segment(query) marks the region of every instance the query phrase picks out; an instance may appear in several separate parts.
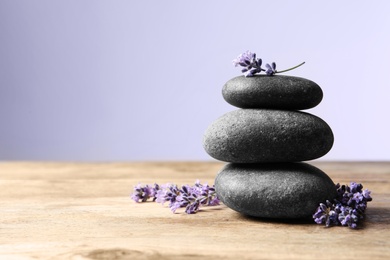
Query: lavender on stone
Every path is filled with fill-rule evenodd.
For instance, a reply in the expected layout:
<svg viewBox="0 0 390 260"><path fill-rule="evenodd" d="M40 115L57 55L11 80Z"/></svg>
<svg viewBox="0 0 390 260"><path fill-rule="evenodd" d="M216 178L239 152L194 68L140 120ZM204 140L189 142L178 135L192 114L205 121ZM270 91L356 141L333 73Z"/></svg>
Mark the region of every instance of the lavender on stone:
<svg viewBox="0 0 390 260"><path fill-rule="evenodd" d="M326 201L326 203L321 203L313 215L314 221L318 224L325 224L326 227L337 225L347 226L351 228L357 228L359 221L363 219L365 211L367 207L367 202L372 201L370 194L372 192L367 189L363 190L362 184L358 184L354 182L350 182L350 186L337 184L336 186L337 192L337 197L332 201L334 202Z"/></svg>
<svg viewBox="0 0 390 260"><path fill-rule="evenodd" d="M272 61L271 65L267 63L265 66L268 69L264 69L261 67L262 63L262 59L258 58L256 58L256 54L249 51L246 51L238 56L237 58L233 60L233 64L235 67L239 66L243 67L241 70L242 73L244 73L245 77L251 77L263 71L268 75L271 76L277 73L281 73L289 71L294 69L297 68L305 63L305 62L293 67L286 70L281 71L277 71L276 68L276 63Z"/></svg>
<svg viewBox="0 0 390 260"><path fill-rule="evenodd" d="M134 191L130 198L137 202L144 202L153 196L153 201L163 204L169 201L169 207L174 214L178 208L185 208L185 212L188 214L192 214L198 212L201 206L212 206L219 205L220 201L217 196L214 185L210 186L207 184L202 184L198 181L196 181L194 186L184 185L180 188L174 184L166 184L160 186L156 183L153 188L149 185L142 186L139 184L134 187Z"/></svg>
<svg viewBox="0 0 390 260"><path fill-rule="evenodd" d="M265 72L266 72L266 74L270 76L275 74L277 72L276 69L276 63L274 62L273 61L271 65L268 64L268 63L265 65L267 69Z"/></svg>
<svg viewBox="0 0 390 260"><path fill-rule="evenodd" d="M261 68L262 63L262 59L256 58L256 54L249 51L246 51L238 56L237 58L233 60L233 64L237 67L238 66L240 66L244 68L240 71L247 77L253 76L255 74L265 70Z"/></svg>

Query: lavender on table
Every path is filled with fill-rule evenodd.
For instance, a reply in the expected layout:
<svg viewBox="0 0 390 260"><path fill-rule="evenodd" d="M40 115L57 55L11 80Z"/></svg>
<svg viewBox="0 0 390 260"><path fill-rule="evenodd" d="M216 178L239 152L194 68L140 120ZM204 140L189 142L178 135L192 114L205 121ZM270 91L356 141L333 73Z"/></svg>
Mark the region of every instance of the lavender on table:
<svg viewBox="0 0 390 260"><path fill-rule="evenodd" d="M336 186L338 195L337 196L333 203L329 201L320 204L313 216L314 220L317 224L323 224L327 227L334 225L338 225L347 226L351 228L357 228L358 221L364 218L364 213L367 207L367 202L372 201L370 194L372 192L367 189L363 190L362 184L358 184L354 182L350 182L350 186L337 184Z"/></svg>
<svg viewBox="0 0 390 260"><path fill-rule="evenodd" d="M131 196L132 199L137 202L141 201L144 202L148 200L149 198L153 198L153 201L157 200L156 199L156 195L158 190L160 189L158 184L154 184L154 186L153 187L149 185L141 186L141 184L139 184L134 187L134 191L132 195Z"/></svg>
<svg viewBox="0 0 390 260"><path fill-rule="evenodd" d="M135 186L131 198L136 202L145 202L150 199L161 204L169 203L169 207L174 214L178 208L185 208L186 214L192 214L198 212L201 206L215 206L220 204L214 185L202 184L197 180L193 186L188 185L184 185L180 188L174 184L169 184L161 185L156 184L143 186L139 184ZM367 189L363 190L363 185L351 181L350 186L337 184L336 187L338 195L333 202L327 201L320 204L313 216L314 221L318 224L325 224L326 227L339 225L343 226L347 226L351 228L357 228L358 222L364 218L364 213L367 207L367 202L372 201L371 192Z"/></svg>
<svg viewBox="0 0 390 260"><path fill-rule="evenodd" d="M144 202L151 198L155 201L162 204L169 201L169 207L173 213L179 208L185 208L185 212L188 214L192 214L197 212L201 206L212 206L219 205L220 202L215 191L214 185L210 186L206 184L202 184L197 180L194 185L195 186L185 185L180 188L174 184L167 184L159 186L158 184L154 184L154 188L149 185L142 186L141 183L134 187L134 191L130 198L137 202Z"/></svg>
<svg viewBox="0 0 390 260"><path fill-rule="evenodd" d="M294 69L304 64L306 62L303 62L300 64L291 68L281 71L277 71L276 68L276 63L274 62L265 65L267 69L264 69L261 67L262 63L262 59L258 58L256 58L256 53L253 53L249 51L246 51L238 56L237 58L233 60L233 64L235 67L239 66L243 67L241 70L242 73L244 73L245 77L251 77L258 73L265 71L268 76L271 76L277 73L281 73L289 71Z"/></svg>

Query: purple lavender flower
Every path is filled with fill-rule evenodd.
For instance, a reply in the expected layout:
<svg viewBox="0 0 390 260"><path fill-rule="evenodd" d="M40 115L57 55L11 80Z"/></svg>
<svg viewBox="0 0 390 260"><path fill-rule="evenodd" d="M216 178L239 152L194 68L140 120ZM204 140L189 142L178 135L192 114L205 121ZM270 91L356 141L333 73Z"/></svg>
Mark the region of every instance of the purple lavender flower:
<svg viewBox="0 0 390 260"><path fill-rule="evenodd" d="M175 185L167 183L166 185L162 185L160 189L160 190L157 191L156 198L156 202L163 204L169 201L169 207L171 207L176 201L177 196L181 193L180 192L177 186L178 185Z"/></svg>
<svg viewBox="0 0 390 260"><path fill-rule="evenodd" d="M211 206L215 206L220 204L220 201L218 197L217 196L214 185L211 188L209 185L205 184L200 186L201 192L201 196L200 203L203 205Z"/></svg>
<svg viewBox="0 0 390 260"><path fill-rule="evenodd" d="M198 200L197 200L192 203L187 205L185 211L188 214L192 214L196 213L199 209L200 204Z"/></svg>
<svg viewBox="0 0 390 260"><path fill-rule="evenodd" d="M237 58L232 61L234 66L237 67L239 65L243 67L245 67L249 66L256 57L256 54L249 51L246 51L238 56Z"/></svg>
<svg viewBox="0 0 390 260"><path fill-rule="evenodd" d="M326 204L320 203L320 205L317 209L313 216L314 219L317 224L325 224L327 228L333 224L337 224L338 222L338 215L336 211L334 210L334 206L331 202L327 200Z"/></svg>
<svg viewBox="0 0 390 260"><path fill-rule="evenodd" d="M170 204L170 208L173 213L175 213L177 209L182 207L182 202L180 201L176 201Z"/></svg>
<svg viewBox="0 0 390 260"><path fill-rule="evenodd" d="M355 205L356 205L363 201L364 197L362 193L358 192L354 193L353 194L352 199L355 203Z"/></svg>
<svg viewBox="0 0 390 260"><path fill-rule="evenodd" d="M267 70L261 68L262 63L262 59L256 58L256 53L253 53L249 51L246 51L238 56L237 58L233 60L233 64L235 67L239 66L243 67L241 70L242 73L244 73L245 77L249 77L253 76L258 73L265 71L267 75L271 76L272 75L279 73L285 72L296 68L304 64L305 62L293 67L286 70L280 71L276 71L276 63L274 62L270 64L272 65L266 64L266 66Z"/></svg>
<svg viewBox="0 0 390 260"><path fill-rule="evenodd" d="M181 187L180 194L176 199L177 203L174 207L170 209L174 212L179 207L185 207L185 213L190 214L196 213L199 209L201 205L212 206L219 205L219 200L216 195L215 188L208 185L207 184L203 185L198 180L193 187L186 185Z"/></svg>
<svg viewBox="0 0 390 260"><path fill-rule="evenodd" d="M342 208L340 213L339 216L339 220L342 226L348 226L351 228L357 228L357 224L359 220L361 217L357 211L357 210L347 206Z"/></svg>
<svg viewBox="0 0 390 260"><path fill-rule="evenodd" d="M233 64L236 68L238 66L245 67L240 71L247 77L253 76L258 73L265 70L261 68L262 62L262 60L256 58L256 54L249 51L246 51L238 56L237 58L233 60Z"/></svg>
<svg viewBox="0 0 390 260"><path fill-rule="evenodd" d="M149 198L153 197L153 202L156 198L155 197L156 193L159 188L159 187L156 183L153 188L148 185L144 186L144 187L140 184L139 184L134 187L134 191L132 195L131 196L132 199L137 202L141 201L144 202L148 200Z"/></svg>
<svg viewBox="0 0 390 260"><path fill-rule="evenodd" d="M367 207L367 202L365 201L362 202L355 205L355 209L362 215L363 215Z"/></svg>
<svg viewBox="0 0 390 260"><path fill-rule="evenodd" d="M195 190L191 187L187 185L185 185L180 189L180 193L181 194L176 197L176 203L172 205L171 209L173 213L174 212L179 208L183 207L187 207L186 208L185 212L188 214L194 213L198 210L199 206L196 207L192 205L198 204L197 198L198 196Z"/></svg>
<svg viewBox="0 0 390 260"><path fill-rule="evenodd" d="M336 185L337 195L336 199L339 201L342 201L343 196L346 190L346 186L344 185L341 186L338 182Z"/></svg>
<svg viewBox="0 0 390 260"><path fill-rule="evenodd" d="M372 199L370 195L371 193L372 192L367 189L366 189L362 191L362 194L366 200L367 201L371 201Z"/></svg>
<svg viewBox="0 0 390 260"><path fill-rule="evenodd" d="M351 228L357 228L358 221L364 218L364 213L367 207L367 202L372 200L369 189L363 190L363 185L351 181L350 186L344 185L336 184L337 196L333 203L330 203L328 200L326 205L321 203L316 212L313 216L315 222L319 224L324 224L328 226L332 224L337 225L347 226Z"/></svg>
<svg viewBox="0 0 390 260"><path fill-rule="evenodd" d="M351 182L350 185L350 192L354 193L359 192L361 192L363 187L362 184L358 184L354 182Z"/></svg>
<svg viewBox="0 0 390 260"><path fill-rule="evenodd" d="M134 191L130 198L137 202L144 202L151 198L155 201L162 204L169 201L169 207L174 214L177 209L185 207L185 212L188 214L192 214L197 212L201 206L212 206L219 205L220 201L217 196L214 186L211 187L206 184L202 185L197 179L194 186L184 185L180 190L177 185L167 183L167 184L159 186L158 184L141 186L143 185L139 184L134 187Z"/></svg>
<svg viewBox="0 0 390 260"><path fill-rule="evenodd" d="M316 209L318 210L313 214L314 221L318 224L321 224L326 223L329 210L327 206L325 204L321 203L320 202L320 206Z"/></svg>
<svg viewBox="0 0 390 260"><path fill-rule="evenodd" d="M271 65L267 63L265 66L267 68L265 72L266 72L266 74L270 76L275 74L277 72L276 69L276 63L274 62L273 61Z"/></svg>
<svg viewBox="0 0 390 260"><path fill-rule="evenodd" d="M153 197L153 199L151 200L155 201L157 197L156 198L157 193L160 188L160 186L158 184L154 183L153 187L150 188L150 197Z"/></svg>

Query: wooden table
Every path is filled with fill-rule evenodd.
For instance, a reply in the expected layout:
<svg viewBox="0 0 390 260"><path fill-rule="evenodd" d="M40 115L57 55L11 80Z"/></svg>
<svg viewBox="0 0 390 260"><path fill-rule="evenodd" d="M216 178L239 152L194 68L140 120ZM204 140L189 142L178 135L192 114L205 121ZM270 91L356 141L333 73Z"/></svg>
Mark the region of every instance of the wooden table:
<svg viewBox="0 0 390 260"><path fill-rule="evenodd" d="M224 206L206 207L196 214L188 215L179 210L177 214L173 214L168 208L154 202L136 203L128 197L137 183L160 183L193 184L196 179L212 184L217 173L223 164L211 162L111 163L57 163L1 162L0 167L1 208L0 219L0 259L185 259L369 259L390 259L390 162L360 163L345 163L311 162L327 173L334 181L344 184L354 181L363 183L364 187L370 189L374 199L368 206L366 219L362 228L357 230L341 227L328 228L308 222L299 221L281 222L261 220L245 217Z"/></svg>

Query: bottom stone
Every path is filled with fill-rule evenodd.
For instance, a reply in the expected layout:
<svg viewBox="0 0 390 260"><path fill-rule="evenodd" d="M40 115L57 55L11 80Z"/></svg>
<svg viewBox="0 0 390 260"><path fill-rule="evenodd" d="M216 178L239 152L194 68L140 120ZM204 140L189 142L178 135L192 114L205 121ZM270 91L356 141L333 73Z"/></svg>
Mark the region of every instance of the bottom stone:
<svg viewBox="0 0 390 260"><path fill-rule="evenodd" d="M246 215L267 218L304 218L312 215L321 202L335 199L337 192L334 183L323 171L311 165L304 163L283 163L261 164L232 164L227 164L221 171L216 178L215 183L216 191L220 200L230 208Z"/></svg>

